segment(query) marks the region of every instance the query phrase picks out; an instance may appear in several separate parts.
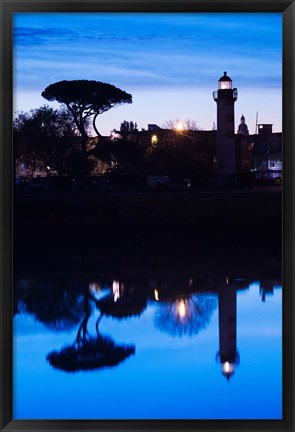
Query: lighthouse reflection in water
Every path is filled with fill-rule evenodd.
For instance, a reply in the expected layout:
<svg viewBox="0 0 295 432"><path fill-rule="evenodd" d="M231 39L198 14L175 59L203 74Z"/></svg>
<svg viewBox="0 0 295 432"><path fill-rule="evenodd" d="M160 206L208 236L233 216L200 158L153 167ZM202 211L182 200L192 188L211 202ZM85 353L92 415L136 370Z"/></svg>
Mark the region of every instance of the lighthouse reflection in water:
<svg viewBox="0 0 295 432"><path fill-rule="evenodd" d="M20 419L191 419L282 419L282 287L280 281L268 279L253 281L225 277L220 280L200 280L196 277L182 275L171 278L163 276L143 279L126 277L92 281L63 279L43 280L20 278L16 279L14 305L14 419Z"/></svg>
<svg viewBox="0 0 295 432"><path fill-rule="evenodd" d="M222 373L226 376L227 380L235 373L235 366L239 364L240 359L239 354L237 351L237 317L236 304L238 284L234 282L230 283L228 278L226 278L225 286L221 287L218 293L219 309L219 337L220 349L217 354L216 358L221 362L222 368Z"/></svg>

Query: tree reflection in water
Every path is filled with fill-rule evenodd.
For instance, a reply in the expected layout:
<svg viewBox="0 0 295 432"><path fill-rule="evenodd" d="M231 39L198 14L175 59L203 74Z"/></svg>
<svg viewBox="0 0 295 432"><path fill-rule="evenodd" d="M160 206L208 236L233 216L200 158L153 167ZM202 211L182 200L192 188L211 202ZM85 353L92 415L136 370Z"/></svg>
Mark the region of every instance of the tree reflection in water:
<svg viewBox="0 0 295 432"><path fill-rule="evenodd" d="M158 309L155 316L155 326L161 331L169 334L174 337L191 336L196 335L208 325L212 315L217 306L217 298L212 294L193 294L185 296L179 297L173 300L167 301L158 304Z"/></svg>
<svg viewBox="0 0 295 432"><path fill-rule="evenodd" d="M105 296L98 301L97 305L101 312L107 316L119 319L126 318L134 316L140 316L147 306L147 301L145 293L140 292L140 289L136 290L134 286L127 286L129 285L113 279L112 288L112 294Z"/></svg>
<svg viewBox="0 0 295 432"><path fill-rule="evenodd" d="M81 324L78 330L76 340L72 345L64 347L59 351L54 351L47 355L47 359L53 367L69 372L85 370L89 370L115 366L130 356L135 353L135 345L116 344L110 337L102 336L99 332L99 323L103 316L103 314L100 315L96 323L96 335L92 337L87 328L88 322L91 315L91 307L90 303L94 301L98 303L89 292L84 292L84 309L85 315Z"/></svg>
<svg viewBox="0 0 295 432"><path fill-rule="evenodd" d="M81 320L84 314L83 299L83 287L79 284L65 283L62 281L58 282L46 281L37 281L21 278L15 281L14 296L14 315L21 313L31 314L36 319L50 329L56 331L68 331L75 327Z"/></svg>

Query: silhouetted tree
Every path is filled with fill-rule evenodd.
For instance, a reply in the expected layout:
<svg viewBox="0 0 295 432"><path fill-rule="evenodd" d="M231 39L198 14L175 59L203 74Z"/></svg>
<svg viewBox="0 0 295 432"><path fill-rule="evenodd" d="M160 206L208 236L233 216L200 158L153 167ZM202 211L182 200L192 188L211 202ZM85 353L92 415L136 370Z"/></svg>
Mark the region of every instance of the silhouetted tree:
<svg viewBox="0 0 295 432"><path fill-rule="evenodd" d="M33 171L36 167L37 161L49 166L60 175L66 174L71 169L73 159L79 158L80 151L77 139L79 135L77 128L67 109L54 109L46 105L26 113L22 112L18 114L13 123L14 150L15 164L21 161L31 166Z"/></svg>
<svg viewBox="0 0 295 432"><path fill-rule="evenodd" d="M195 131L200 130L199 126L197 125L196 121L189 119L184 120L176 119L174 120L170 120L166 121L162 127L164 128L162 129L169 129L180 132L183 131Z"/></svg>
<svg viewBox="0 0 295 432"><path fill-rule="evenodd" d="M96 148L94 152L94 156L103 161L109 164L115 163L116 168L127 170L127 172L135 174L142 170L142 166L144 162L144 148L140 146L136 139L134 140L128 139L128 137L122 137L119 139L114 139L110 141L104 141L99 145Z"/></svg>
<svg viewBox="0 0 295 432"><path fill-rule="evenodd" d="M88 158L89 152L87 152L86 144L89 137L84 124L87 119L92 118L93 129L100 138L101 136L96 127L96 122L97 116L107 111L113 107L126 103L132 103L132 96L124 91L110 84L91 80L76 80L68 81L64 80L50 85L42 92L42 96L49 101L56 101L65 105L72 115L75 123L82 137L81 146L85 161L85 170L88 171Z"/></svg>
<svg viewBox="0 0 295 432"><path fill-rule="evenodd" d="M159 136L156 143L151 142L146 149L145 157L147 162L147 171L151 173L167 175L176 178L190 178L198 183L201 179L205 179L213 175L214 166L215 144L207 138L199 137L197 132L184 132L170 131Z"/></svg>
<svg viewBox="0 0 295 432"><path fill-rule="evenodd" d="M125 133L132 132L130 133L137 131L137 123L132 121L128 122L129 121L123 120L125 121L121 123L120 128L120 132Z"/></svg>

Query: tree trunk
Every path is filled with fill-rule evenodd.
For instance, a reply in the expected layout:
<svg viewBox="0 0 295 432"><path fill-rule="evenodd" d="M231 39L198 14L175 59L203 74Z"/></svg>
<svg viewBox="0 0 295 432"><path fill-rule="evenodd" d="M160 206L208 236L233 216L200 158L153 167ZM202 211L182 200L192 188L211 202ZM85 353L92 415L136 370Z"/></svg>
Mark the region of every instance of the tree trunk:
<svg viewBox="0 0 295 432"><path fill-rule="evenodd" d="M100 114L98 113L97 112L94 116L93 121L93 128L95 132L97 135L98 136L101 138L102 137L98 130L97 129L95 124L97 116Z"/></svg>
<svg viewBox="0 0 295 432"><path fill-rule="evenodd" d="M82 172L84 176L90 176L90 171L89 162L88 158L86 145L88 140L88 136L84 136L81 140L81 147L83 158L83 165Z"/></svg>

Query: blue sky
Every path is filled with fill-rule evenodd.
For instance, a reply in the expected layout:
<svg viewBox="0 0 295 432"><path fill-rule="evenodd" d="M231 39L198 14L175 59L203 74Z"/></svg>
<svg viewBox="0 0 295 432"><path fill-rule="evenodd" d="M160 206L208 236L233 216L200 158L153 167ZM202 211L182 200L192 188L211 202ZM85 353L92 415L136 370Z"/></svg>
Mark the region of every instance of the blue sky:
<svg viewBox="0 0 295 432"><path fill-rule="evenodd" d="M281 131L282 125L282 14L234 13L222 14L178 13L145 14L137 13L15 13L14 18L14 111L27 111L47 103L53 105L41 97L41 92L50 84L60 80L89 79L111 83L133 95L133 104L114 108L100 116L98 127L101 133L107 134L114 128L118 128L123 120L135 120L140 128L146 128L148 123L155 123L162 126L165 121L177 118L181 120L192 119L204 130L210 130L216 119L216 106L211 93L217 89L218 79L227 71L239 93L235 108L237 129L240 117L244 113L251 134L255 131L256 111L260 123L273 123L273 131Z"/></svg>

